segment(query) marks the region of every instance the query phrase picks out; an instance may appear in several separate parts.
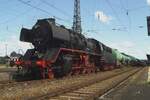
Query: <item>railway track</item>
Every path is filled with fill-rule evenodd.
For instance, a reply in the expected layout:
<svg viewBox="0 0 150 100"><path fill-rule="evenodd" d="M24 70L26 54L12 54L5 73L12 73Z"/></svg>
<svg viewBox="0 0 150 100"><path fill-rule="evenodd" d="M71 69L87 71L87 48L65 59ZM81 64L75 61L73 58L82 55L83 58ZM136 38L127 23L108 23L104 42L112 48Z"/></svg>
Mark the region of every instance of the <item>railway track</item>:
<svg viewBox="0 0 150 100"><path fill-rule="evenodd" d="M6 81L0 81L0 86L8 84L7 85L14 83L16 82L14 81L4 80Z"/></svg>
<svg viewBox="0 0 150 100"><path fill-rule="evenodd" d="M0 68L0 73L9 72L13 72L17 71L17 68Z"/></svg>
<svg viewBox="0 0 150 100"><path fill-rule="evenodd" d="M5 68L0 68L0 85L12 83L14 81L10 80L10 74L15 72L16 70L17 72L17 68L7 68L3 67Z"/></svg>
<svg viewBox="0 0 150 100"><path fill-rule="evenodd" d="M11 86L20 85L18 84L22 85L26 83L30 83L30 84L34 82L38 82L36 83L41 82L49 81L49 79L41 80L35 80L27 81L17 82L13 80L7 79L9 80L0 81L0 86L4 85L2 86L4 87ZM74 78L80 76L80 75L75 75L77 76L66 77L62 78L62 80L68 78ZM121 69L117 69L116 72L119 72L120 70ZM86 76L86 73L85 75L81 75L82 76ZM56 80L57 79L53 79L52 81ZM129 69L131 68L127 69L125 70L131 70Z"/></svg>
<svg viewBox="0 0 150 100"><path fill-rule="evenodd" d="M137 70L124 71L126 72L119 73L108 78L100 81L98 79L97 81L93 80L92 82L88 82L81 85L77 85L73 87L69 87L65 89L62 88L62 90L56 91L52 93L47 94L39 97L34 98L34 99L39 100L97 100L99 96L103 94L109 90L116 86L120 83L124 81L135 74L136 73L140 71L142 69L135 69Z"/></svg>
<svg viewBox="0 0 150 100"><path fill-rule="evenodd" d="M86 86L88 86L108 79L119 75L130 71L136 68L121 68L123 69L118 69L110 71L97 73L98 74L83 75L70 77L66 77L61 79L47 80L39 80L23 82L18 82L10 83L2 85L0 85L0 94L2 99L12 100L13 99L15 100L17 97L17 100L20 99L43 99L44 97L44 100L48 98L47 97L49 98L60 95L64 94L71 91L77 90Z"/></svg>

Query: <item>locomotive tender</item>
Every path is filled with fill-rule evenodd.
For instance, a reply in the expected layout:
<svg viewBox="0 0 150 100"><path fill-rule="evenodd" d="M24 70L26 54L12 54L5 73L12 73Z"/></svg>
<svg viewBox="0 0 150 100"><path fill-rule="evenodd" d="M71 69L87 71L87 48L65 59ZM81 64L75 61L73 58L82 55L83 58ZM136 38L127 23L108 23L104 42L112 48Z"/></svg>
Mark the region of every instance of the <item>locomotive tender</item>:
<svg viewBox="0 0 150 100"><path fill-rule="evenodd" d="M50 18L46 19L42 19L38 20L36 24L30 29L22 28L20 38L21 41L26 42L32 43L34 47L34 49L28 49L23 57L21 58L17 61L15 63L18 67L18 73L24 76L35 78L46 78L61 77L67 75L82 74L95 72L101 70L110 70L119 67L124 64L130 64L130 62L125 55L122 54L116 50L106 46L102 43L94 39L90 38L85 38L84 35L74 32L70 29L65 28L64 26L60 26L56 25L55 20L56 19ZM123 59L127 60L128 63L124 63Z"/></svg>

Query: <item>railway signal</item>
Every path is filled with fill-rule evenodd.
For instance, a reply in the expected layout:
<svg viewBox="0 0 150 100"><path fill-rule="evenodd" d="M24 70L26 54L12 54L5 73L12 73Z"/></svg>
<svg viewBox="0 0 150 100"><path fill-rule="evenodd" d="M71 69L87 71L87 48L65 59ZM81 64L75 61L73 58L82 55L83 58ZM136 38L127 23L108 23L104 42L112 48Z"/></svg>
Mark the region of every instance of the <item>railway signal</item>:
<svg viewBox="0 0 150 100"><path fill-rule="evenodd" d="M149 62L150 60L150 54L147 54L147 58Z"/></svg>
<svg viewBox="0 0 150 100"><path fill-rule="evenodd" d="M150 36L150 16L147 16L147 26L148 32L148 36Z"/></svg>

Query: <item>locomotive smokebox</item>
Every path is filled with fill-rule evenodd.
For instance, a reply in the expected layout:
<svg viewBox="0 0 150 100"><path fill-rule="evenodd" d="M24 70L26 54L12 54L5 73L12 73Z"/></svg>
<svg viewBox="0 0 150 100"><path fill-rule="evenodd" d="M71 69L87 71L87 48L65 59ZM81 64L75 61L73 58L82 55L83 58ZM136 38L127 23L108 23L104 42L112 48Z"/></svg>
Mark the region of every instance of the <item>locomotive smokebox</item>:
<svg viewBox="0 0 150 100"><path fill-rule="evenodd" d="M40 47L38 48L45 46L45 47L48 46L53 46L51 45L57 42L53 42L56 41L58 42L56 43L59 44L63 42L68 42L69 44L70 40L70 34L68 30L69 29L65 29L67 28L61 26L57 26L55 22L55 19L51 18L47 18L49 19L41 19L37 21L37 23L33 26L31 30L30 29L22 28L21 33L20 40L24 42L28 42L32 43L35 47Z"/></svg>
<svg viewBox="0 0 150 100"><path fill-rule="evenodd" d="M32 43L32 39L33 35L32 30L27 29L23 28L22 28L20 37L20 41L27 42L28 42Z"/></svg>

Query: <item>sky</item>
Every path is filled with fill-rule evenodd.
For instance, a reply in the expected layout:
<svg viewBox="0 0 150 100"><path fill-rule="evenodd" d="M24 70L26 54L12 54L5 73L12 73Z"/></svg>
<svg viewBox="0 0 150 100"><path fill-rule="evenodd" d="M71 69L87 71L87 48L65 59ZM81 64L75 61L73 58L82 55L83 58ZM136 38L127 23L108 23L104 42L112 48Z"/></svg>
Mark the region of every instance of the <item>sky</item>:
<svg viewBox="0 0 150 100"><path fill-rule="evenodd" d="M146 59L146 54L149 53L150 55L150 37L148 37L146 17L150 15L150 0L80 0L81 10L81 14L82 26L83 34L87 37L94 38L108 46L117 49L121 52L134 56L140 59ZM68 28L72 27L74 4L74 0L0 0L0 56L4 56L6 53L6 45L7 47L7 55L14 51L21 53L25 53L27 49L33 48L32 44L21 42L19 40L20 31L22 27L28 28L32 28L32 26L36 23L37 19L55 17L57 23L64 25Z"/></svg>

